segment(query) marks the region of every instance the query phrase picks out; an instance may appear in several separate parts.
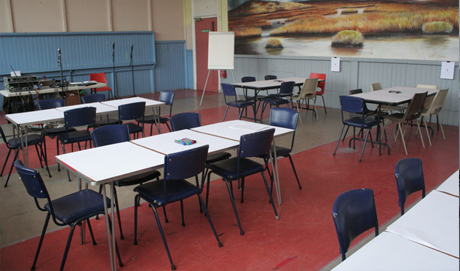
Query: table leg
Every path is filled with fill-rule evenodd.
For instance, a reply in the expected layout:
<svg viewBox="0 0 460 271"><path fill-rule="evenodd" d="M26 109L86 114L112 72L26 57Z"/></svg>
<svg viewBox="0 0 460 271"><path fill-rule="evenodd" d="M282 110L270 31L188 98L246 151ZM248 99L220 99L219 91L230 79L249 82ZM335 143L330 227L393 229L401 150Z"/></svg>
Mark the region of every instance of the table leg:
<svg viewBox="0 0 460 271"><path fill-rule="evenodd" d="M108 208L106 198L106 189L105 185L102 185L104 208L105 217L106 221L106 227L108 239L109 254L110 256L111 270L116 270L116 265L115 244L114 223L110 223L109 220ZM111 196L111 203L112 205L113 199L113 183L110 184ZM111 205L111 211L112 217L114 217L113 214L113 209Z"/></svg>
<svg viewBox="0 0 460 271"><path fill-rule="evenodd" d="M272 163L273 173L274 183L277 197L278 201L279 206L280 205L282 204L280 187L279 180L279 174L277 161L276 148L275 138L273 138L273 142L272 146L274 157L273 155L273 159L274 167Z"/></svg>
<svg viewBox="0 0 460 271"><path fill-rule="evenodd" d="M160 113L160 107L158 106L154 107L152 107L152 110L154 115L156 128L157 128L158 134L161 134L161 129L160 116L161 118Z"/></svg>

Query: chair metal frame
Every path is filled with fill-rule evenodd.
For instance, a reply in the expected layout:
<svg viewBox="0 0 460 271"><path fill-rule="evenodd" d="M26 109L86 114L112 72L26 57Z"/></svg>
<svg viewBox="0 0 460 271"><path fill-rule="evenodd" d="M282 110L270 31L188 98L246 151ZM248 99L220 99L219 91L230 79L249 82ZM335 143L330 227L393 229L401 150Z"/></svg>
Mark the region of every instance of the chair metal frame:
<svg viewBox="0 0 460 271"><path fill-rule="evenodd" d="M81 98L82 104L100 102L106 101L105 95L103 94L99 94L95 93L97 94L93 94L82 96ZM117 119L109 118L109 114L107 114L105 119L102 118L102 114L100 117L100 120L96 120L95 127L98 127L106 125L119 124L119 120Z"/></svg>
<svg viewBox="0 0 460 271"><path fill-rule="evenodd" d="M238 108L239 112L239 116L238 119L240 120L243 112L246 107L251 106L253 107L254 117L254 122L256 122L257 121L256 116L256 106L254 101L240 100L239 100L237 95L235 89L234 85L224 83L220 83L223 91L225 104L227 105L227 107L222 121L224 121L226 117L228 110L230 106ZM234 97L234 101L227 101L227 97Z"/></svg>
<svg viewBox="0 0 460 271"><path fill-rule="evenodd" d="M139 132L142 132L142 136L145 137L144 126L145 102L133 102L135 103L124 104L118 106L118 119L123 125L123 121L134 120L141 124L141 125L132 122L124 123L128 126L130 134L134 134L134 138L139 138Z"/></svg>
<svg viewBox="0 0 460 271"><path fill-rule="evenodd" d="M304 109L308 111L308 110L312 110L314 113L317 120L318 116L316 108L316 104L314 101L313 106L313 111L309 106L309 102L311 99L315 100L316 98L316 91L318 83L318 78L308 78L310 79L306 79L303 85L299 94L299 95L293 97L293 101L297 102L296 103L296 108L298 113L299 111L299 118L301 123L302 123L302 119L300 115L300 109ZM301 102L304 101L306 106L305 108L301 108Z"/></svg>
<svg viewBox="0 0 460 271"><path fill-rule="evenodd" d="M149 123L151 124L150 131L150 135L152 135L153 127L153 125L157 123L158 120L160 124L166 124L167 127L170 132L171 128L168 122L172 115L172 111L174 100L175 94L173 91L169 90L165 90L160 92L159 101L166 103L164 104L168 106L169 106L169 117L162 117L161 114L161 107L159 107L159 115L157 116L156 114L144 116L143 123ZM139 123L142 121L140 120L137 122Z"/></svg>

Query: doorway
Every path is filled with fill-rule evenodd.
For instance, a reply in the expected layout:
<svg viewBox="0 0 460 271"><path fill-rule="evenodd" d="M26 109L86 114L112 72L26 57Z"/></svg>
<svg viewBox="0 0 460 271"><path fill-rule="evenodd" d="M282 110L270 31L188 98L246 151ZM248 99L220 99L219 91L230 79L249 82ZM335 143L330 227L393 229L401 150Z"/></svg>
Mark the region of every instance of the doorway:
<svg viewBox="0 0 460 271"><path fill-rule="evenodd" d="M197 80L197 89L202 90L204 89L209 71L209 76L205 91L209 91L218 92L219 88L219 84L218 71L216 70L208 70L208 51L209 31L217 31L217 18L207 18L195 22L196 52L196 58Z"/></svg>

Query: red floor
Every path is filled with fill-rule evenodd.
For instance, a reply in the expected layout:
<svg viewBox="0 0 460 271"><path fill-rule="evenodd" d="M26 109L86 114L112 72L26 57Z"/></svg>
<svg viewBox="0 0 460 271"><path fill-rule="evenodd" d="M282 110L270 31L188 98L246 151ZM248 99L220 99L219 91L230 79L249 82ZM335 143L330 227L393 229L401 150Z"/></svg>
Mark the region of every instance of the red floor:
<svg viewBox="0 0 460 271"><path fill-rule="evenodd" d="M292 155L304 189L299 190L287 159L279 160L283 204L276 207L281 219L276 220L260 176L248 178L246 182L244 203L239 203L240 193L235 193L239 213L245 236L240 236L225 184L219 180L212 182L210 193L210 214L224 247L219 248L205 217L199 213L197 200L192 198L185 201L186 227L180 226L180 204L167 205L169 223L163 225L170 250L177 270L319 270L339 256L339 247L331 215L332 205L338 195L347 190L365 187L374 189L379 222L381 226L400 213L394 176L394 165L398 160L408 157L419 157L423 162L427 192L432 190L459 168L459 155L458 128L445 125L447 140L443 140L440 133L435 135L432 146L422 147L414 132L408 142L409 156L405 156L401 141L392 150L391 156L378 154L378 148L366 147L362 163L358 162L361 144L353 151L341 145L336 156L332 156L336 141ZM145 203L140 207L138 232L139 245L133 246L133 206L121 211L125 240L117 240L125 267L119 270L170 270L170 265L152 212ZM101 219L92 221L98 245L93 247L90 242L80 246L77 233L67 259L66 270L109 270L109 263L105 222ZM1 249L0 270L30 270L38 241L37 237ZM54 270L59 268L69 228L47 233L37 265L37 270ZM200 110L203 124L221 121L225 107ZM418 193L409 197L407 204L411 204L421 197ZM236 119L232 112L228 119ZM46 216L37 210L37 215Z"/></svg>

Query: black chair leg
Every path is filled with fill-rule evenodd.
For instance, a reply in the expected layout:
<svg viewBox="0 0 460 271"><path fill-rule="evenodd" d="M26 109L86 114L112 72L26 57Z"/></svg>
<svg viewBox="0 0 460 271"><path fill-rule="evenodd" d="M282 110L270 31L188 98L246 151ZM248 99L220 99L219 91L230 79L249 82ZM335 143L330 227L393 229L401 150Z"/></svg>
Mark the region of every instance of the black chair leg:
<svg viewBox="0 0 460 271"><path fill-rule="evenodd" d="M264 182L265 186L271 202L272 206L274 210L276 219L277 219L278 221L279 217L277 213L276 207L275 207L273 199L271 193L269 186L268 188L268 183L265 176L264 172L261 172Z"/></svg>
<svg viewBox="0 0 460 271"><path fill-rule="evenodd" d="M184 211L183 200L180 200L181 212L182 221L182 225L183 227L185 226L184 215Z"/></svg>
<svg viewBox="0 0 460 271"><path fill-rule="evenodd" d="M228 181L226 180L225 180L231 201L234 211L237 221L240 231L240 235L244 235L239 218L236 207L234 200L233 193L232 193L230 185Z"/></svg>
<svg viewBox="0 0 460 271"><path fill-rule="evenodd" d="M168 257L171 265L171 269L174 270L176 269L173 263L168 246L166 240L161 224L161 223L159 219L158 214L155 207L153 206L152 205L152 209L154 213L160 233L161 234L164 245L167 252Z"/></svg>
<svg viewBox="0 0 460 271"><path fill-rule="evenodd" d="M42 232L38 246L35 257L33 264L31 268L31 270L35 270L36 266L36 263L38 259L39 254L43 241L50 218L50 214L48 211L44 226L42 230Z"/></svg>
<svg viewBox="0 0 460 271"><path fill-rule="evenodd" d="M138 195L136 195L134 201L135 201L134 212L134 245L136 245L138 244L137 239L137 226L138 212L138 208L140 200L140 196Z"/></svg>
<svg viewBox="0 0 460 271"><path fill-rule="evenodd" d="M362 150L361 155L359 161L360 162L361 162L364 150L367 143L367 142L369 135L370 131L369 129L366 135L366 136Z"/></svg>
<svg viewBox="0 0 460 271"><path fill-rule="evenodd" d="M97 245L97 243L96 243L92 229L89 218L87 219L86 219L89 231L92 239L93 245Z"/></svg>
<svg viewBox="0 0 460 271"><path fill-rule="evenodd" d="M5 162L3 166L2 170L0 174L0 176L2 176L8 160L10 153L11 153L11 149L9 149L7 156L5 160Z"/></svg>
<svg viewBox="0 0 460 271"><path fill-rule="evenodd" d="M290 154L288 156L289 159L294 172L298 185L299 185L299 189L302 189L302 187L299 180L294 164L292 158Z"/></svg>
<svg viewBox="0 0 460 271"><path fill-rule="evenodd" d="M11 166L7 179L5 184L4 187L7 187L7 185L9 181L13 167L14 167L14 162L17 158L19 153L19 149L16 149L15 152L15 154L12 165Z"/></svg>
<svg viewBox="0 0 460 271"><path fill-rule="evenodd" d="M125 265L122 263L120 254L116 240L115 241L115 248L116 252L119 262L119 266L122 267ZM108 217L109 221L109 225L110 233L113 234L112 231L112 223L110 217L110 216Z"/></svg>
<svg viewBox="0 0 460 271"><path fill-rule="evenodd" d="M121 220L119 206L118 198L115 186L113 186L113 191L115 203L115 207L116 209L118 222L120 233L120 239L123 240L124 240L124 236L122 230Z"/></svg>
<svg viewBox="0 0 460 271"><path fill-rule="evenodd" d="M241 181L241 198L240 203L244 203L244 190L245 178L242 178Z"/></svg>
<svg viewBox="0 0 460 271"><path fill-rule="evenodd" d="M73 233L75 229L76 224L74 223L71 227L71 229L68 238L66 246L64 253L64 255L61 264L60 271L62 271L64 268L66 260L70 246L73 235Z"/></svg>
<svg viewBox="0 0 460 271"><path fill-rule="evenodd" d="M40 149L42 154L43 159L45 163L46 168L50 178L52 177L50 173L49 167L47 161L47 156L46 149L43 149L43 147L44 146L40 145Z"/></svg>
<svg viewBox="0 0 460 271"><path fill-rule="evenodd" d="M224 121L228 111L229 107L228 105L227 107L222 121Z"/></svg>
<svg viewBox="0 0 460 271"><path fill-rule="evenodd" d="M218 246L221 247L223 246L219 239L216 231L213 224L208 212L205 206L202 198L200 194L198 194L199 199L204 210L205 214L208 219L210 225L218 243Z"/></svg>
<svg viewBox="0 0 460 271"><path fill-rule="evenodd" d="M325 111L325 114L327 114L327 112L325 104L324 96L322 94L321 97L323 102L323 106Z"/></svg>
<svg viewBox="0 0 460 271"><path fill-rule="evenodd" d="M207 174L207 182L206 197L206 208L208 208L209 195L210 185L210 178L212 171L209 171Z"/></svg>
<svg viewBox="0 0 460 271"><path fill-rule="evenodd" d="M344 135L343 136L342 141L344 141L347 135L349 128L349 127L348 125Z"/></svg>
<svg viewBox="0 0 460 271"><path fill-rule="evenodd" d="M345 127L345 125L344 125L341 131L337 144L335 150L333 154L335 156L337 150L340 140L342 137L343 132Z"/></svg>

